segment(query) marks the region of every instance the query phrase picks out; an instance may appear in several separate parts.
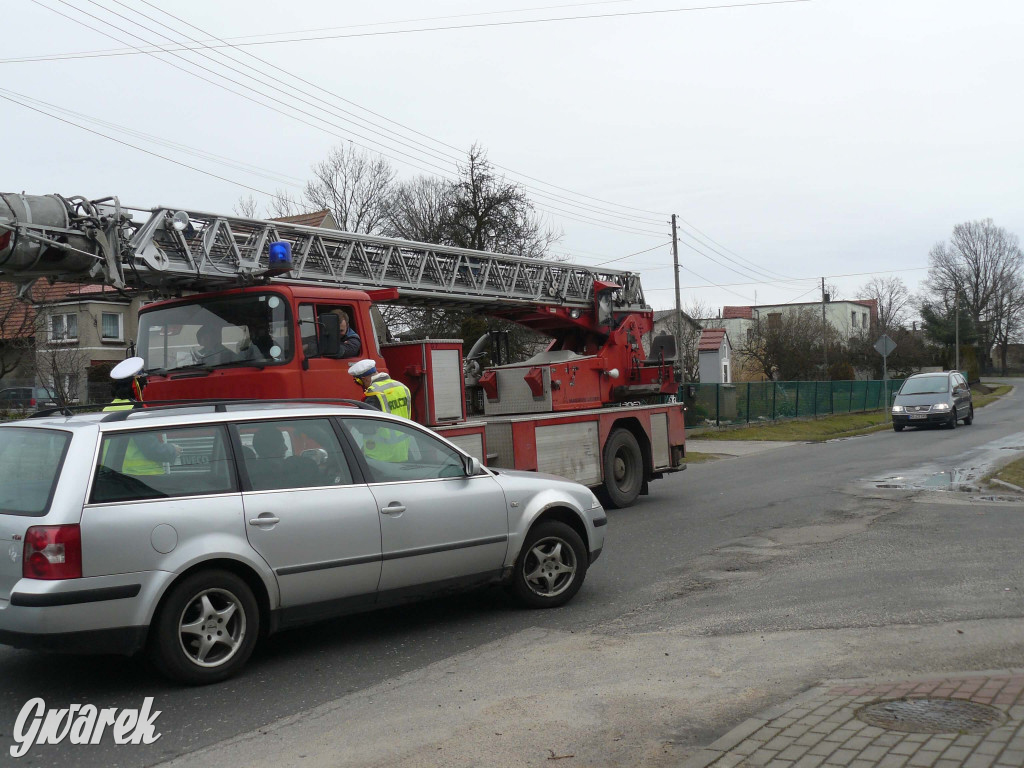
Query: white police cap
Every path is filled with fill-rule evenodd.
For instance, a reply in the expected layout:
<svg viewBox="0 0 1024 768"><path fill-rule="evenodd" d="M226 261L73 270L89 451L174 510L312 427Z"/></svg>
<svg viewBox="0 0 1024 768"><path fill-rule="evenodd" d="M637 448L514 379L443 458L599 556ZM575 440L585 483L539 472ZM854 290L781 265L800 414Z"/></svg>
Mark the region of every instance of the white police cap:
<svg viewBox="0 0 1024 768"><path fill-rule="evenodd" d="M115 380L120 380L133 378L142 372L146 363L142 357L132 357L124 360L116 365L110 372L110 377Z"/></svg>
<svg viewBox="0 0 1024 768"><path fill-rule="evenodd" d="M363 378L376 372L376 362L370 359L362 359L349 366L348 373L354 377Z"/></svg>

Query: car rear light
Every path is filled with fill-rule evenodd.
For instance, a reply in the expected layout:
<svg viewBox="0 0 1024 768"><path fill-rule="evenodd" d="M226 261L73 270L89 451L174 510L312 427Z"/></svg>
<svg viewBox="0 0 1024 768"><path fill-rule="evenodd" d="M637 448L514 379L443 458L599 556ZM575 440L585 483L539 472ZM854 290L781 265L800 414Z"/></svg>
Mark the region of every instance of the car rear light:
<svg viewBox="0 0 1024 768"><path fill-rule="evenodd" d="M78 578L82 577L81 537L79 525L31 526L25 534L23 569L23 577L32 579L51 580Z"/></svg>

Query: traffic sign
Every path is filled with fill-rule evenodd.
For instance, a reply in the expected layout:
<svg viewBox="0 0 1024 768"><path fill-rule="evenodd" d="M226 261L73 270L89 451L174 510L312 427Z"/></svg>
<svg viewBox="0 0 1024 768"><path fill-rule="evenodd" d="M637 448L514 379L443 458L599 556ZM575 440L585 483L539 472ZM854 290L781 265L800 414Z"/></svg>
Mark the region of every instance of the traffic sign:
<svg viewBox="0 0 1024 768"><path fill-rule="evenodd" d="M874 343L874 348L878 353L884 357L886 357L893 352L897 345L888 335L884 334Z"/></svg>

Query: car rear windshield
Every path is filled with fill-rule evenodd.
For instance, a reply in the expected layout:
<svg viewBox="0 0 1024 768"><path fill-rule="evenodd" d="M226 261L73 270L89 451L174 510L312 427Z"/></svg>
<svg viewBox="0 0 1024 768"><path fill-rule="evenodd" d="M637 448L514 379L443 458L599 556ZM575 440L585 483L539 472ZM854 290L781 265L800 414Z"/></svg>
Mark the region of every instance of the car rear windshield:
<svg viewBox="0 0 1024 768"><path fill-rule="evenodd" d="M948 392L949 386L947 377L943 376L941 377L932 377L910 378L905 381L899 392L900 395L929 394L935 394Z"/></svg>
<svg viewBox="0 0 1024 768"><path fill-rule="evenodd" d="M54 430L18 427L0 427L0 514L8 514L28 516L41 516L48 510L68 445L70 441L70 433Z"/></svg>

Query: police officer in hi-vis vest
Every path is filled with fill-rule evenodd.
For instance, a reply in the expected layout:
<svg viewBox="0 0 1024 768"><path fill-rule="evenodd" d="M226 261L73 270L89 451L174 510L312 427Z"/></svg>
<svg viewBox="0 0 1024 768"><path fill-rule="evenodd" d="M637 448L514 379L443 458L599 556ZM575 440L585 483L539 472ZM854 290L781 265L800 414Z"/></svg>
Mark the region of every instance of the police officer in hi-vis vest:
<svg viewBox="0 0 1024 768"><path fill-rule="evenodd" d="M364 402L381 411L411 420L411 392L405 385L391 378L387 372L378 372L374 361L370 359L363 359L351 365L347 370L364 390ZM389 462L402 462L408 459L408 437L398 431L380 427L375 435L366 437L363 446L364 454L369 458Z"/></svg>
<svg viewBox="0 0 1024 768"><path fill-rule="evenodd" d="M165 463L174 462L182 451L179 446L165 443L150 432L131 436L128 441L121 464L121 473L129 475L159 475L165 473ZM111 370L113 400L103 411L132 410L142 401L142 390L145 385L145 377L140 375L143 369L144 363L143 358L135 357L123 361ZM106 463L108 442L104 446L104 454L100 463Z"/></svg>

